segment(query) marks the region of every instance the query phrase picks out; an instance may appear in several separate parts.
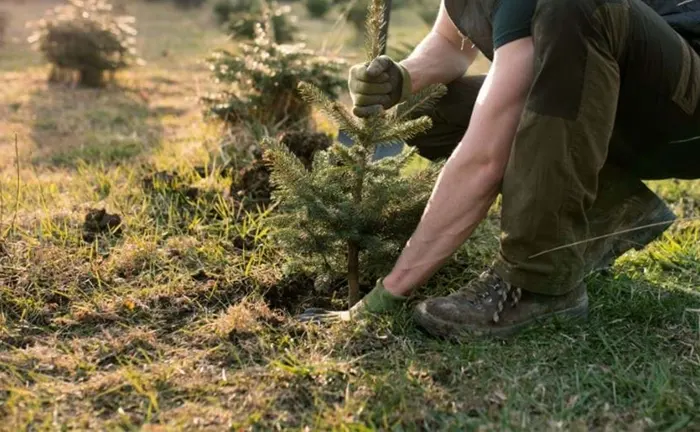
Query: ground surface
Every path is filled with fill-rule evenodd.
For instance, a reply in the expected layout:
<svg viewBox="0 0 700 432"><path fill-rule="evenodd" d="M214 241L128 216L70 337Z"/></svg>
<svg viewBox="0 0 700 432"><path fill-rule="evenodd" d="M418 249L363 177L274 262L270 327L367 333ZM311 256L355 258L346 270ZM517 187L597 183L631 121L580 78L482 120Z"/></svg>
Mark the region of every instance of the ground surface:
<svg viewBox="0 0 700 432"><path fill-rule="evenodd" d="M139 43L148 64L120 75L117 88L95 91L46 86L47 67L24 45L24 19L37 17L48 2L2 2L14 17L8 45L0 49L0 226L3 238L0 250L0 430L110 429L177 430L281 429L396 430L700 430L700 314L700 225L696 220L678 223L664 238L643 252L631 253L619 260L612 274L590 278L591 320L583 326L552 325L503 342L475 340L457 344L433 340L414 328L407 312L392 320L358 328L340 325L330 328L302 327L289 316L314 300L308 281L280 281L277 255L266 246L258 213L238 218L220 196L228 181L193 169L208 163L221 130L203 121L197 97L209 87L207 70L199 62L210 48L229 43L211 24L209 12L181 12L160 3L143 4L135 1L128 6L139 20ZM497 246L497 221L494 216L422 293L445 293L457 288L485 268ZM681 217L700 217L700 182L654 182ZM95 235L95 242L84 242L83 222L90 207L121 215L121 233ZM155 170L177 170L186 189L142 180ZM396 21L396 35L420 36L407 15ZM302 21L317 43L333 24ZM113 220L96 217L94 227L109 226Z"/></svg>

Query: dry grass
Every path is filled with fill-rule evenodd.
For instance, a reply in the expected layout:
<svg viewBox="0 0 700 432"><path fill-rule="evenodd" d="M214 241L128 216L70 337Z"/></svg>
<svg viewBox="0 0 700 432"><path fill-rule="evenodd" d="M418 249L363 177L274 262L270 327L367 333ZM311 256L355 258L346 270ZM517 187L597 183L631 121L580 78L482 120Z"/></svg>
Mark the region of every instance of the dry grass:
<svg viewBox="0 0 700 432"><path fill-rule="evenodd" d="M13 45L0 49L0 233L0 430L359 430L698 430L700 390L700 326L698 322L700 251L698 222L680 223L661 241L641 253L630 253L617 263L615 275L591 277L591 322L579 328L556 324L527 332L507 342L481 341L453 344L431 339L414 328L407 309L391 319L358 328L342 325L326 328L299 325L290 315L320 301L307 280L284 280L276 263L280 258L266 245L263 213L241 213L220 196L231 180L217 175L201 175L194 168L209 163L220 132L203 121L196 97L209 85L207 72L199 61L211 46L229 43L210 25L208 11L182 12L162 3L127 5L138 18L146 66L120 74L115 87L100 91L50 87L45 82L47 68L21 45L23 26L12 22ZM423 294L439 294L453 290L481 271L497 248L498 221L494 214L447 267L434 278ZM681 216L698 216L700 197L699 182L654 182ZM93 244L82 241L82 221L89 208L104 208L123 217L121 234L102 233ZM175 170L181 177L176 183L144 188L143 178L159 170ZM36 17L48 1L5 4L14 17ZM417 35L408 17L396 20L396 34ZM20 148L20 193L16 196L15 132ZM318 36L333 24L303 23ZM322 300L340 308L342 301Z"/></svg>

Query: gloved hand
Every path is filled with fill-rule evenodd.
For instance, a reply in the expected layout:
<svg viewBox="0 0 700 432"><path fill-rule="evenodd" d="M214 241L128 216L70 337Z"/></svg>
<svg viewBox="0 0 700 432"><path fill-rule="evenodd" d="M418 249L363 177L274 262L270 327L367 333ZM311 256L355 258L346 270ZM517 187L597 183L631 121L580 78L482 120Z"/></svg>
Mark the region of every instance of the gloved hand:
<svg viewBox="0 0 700 432"><path fill-rule="evenodd" d="M412 87L410 75L404 67L387 56L383 55L376 58L370 63L357 64L350 69L348 84L350 94L354 104L353 113L358 117L367 117L379 113L382 109L388 109L410 97Z"/></svg>
<svg viewBox="0 0 700 432"><path fill-rule="evenodd" d="M403 306L409 297L393 295L385 289L380 278L376 284L375 288L351 308L343 311L329 311L318 308L312 308L305 311L297 317L300 322L324 322L353 321L365 318L373 314L380 314L390 312L397 310Z"/></svg>

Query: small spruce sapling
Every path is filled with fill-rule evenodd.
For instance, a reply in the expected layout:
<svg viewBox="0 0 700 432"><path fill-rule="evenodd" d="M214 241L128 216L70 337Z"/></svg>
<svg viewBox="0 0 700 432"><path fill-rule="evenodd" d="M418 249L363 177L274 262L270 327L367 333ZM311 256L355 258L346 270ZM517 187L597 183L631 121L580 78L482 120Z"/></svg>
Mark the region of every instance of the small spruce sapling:
<svg viewBox="0 0 700 432"><path fill-rule="evenodd" d="M280 141L267 139L263 142L268 162L272 168L271 181L274 187L273 198L279 202L278 212L271 220L273 225L272 236L287 259L286 270L312 272L327 280L344 274L348 282L348 301L350 307L360 300L361 269L365 281L386 273L413 231L425 207L442 164L434 163L425 168L414 169L410 166L416 152L411 146L397 156L373 161L376 147L397 140L407 140L428 130L433 124L428 116L417 116L418 111L430 108L447 91L444 85L433 85L411 96L408 100L389 110L365 119L355 118L345 106L329 98L313 84L301 82L298 89L304 98L317 106L353 139L354 145L346 147L336 142L326 150L316 153L310 171ZM380 36L383 23L383 0L372 0L368 6L366 51L368 63L380 55L385 41Z"/></svg>

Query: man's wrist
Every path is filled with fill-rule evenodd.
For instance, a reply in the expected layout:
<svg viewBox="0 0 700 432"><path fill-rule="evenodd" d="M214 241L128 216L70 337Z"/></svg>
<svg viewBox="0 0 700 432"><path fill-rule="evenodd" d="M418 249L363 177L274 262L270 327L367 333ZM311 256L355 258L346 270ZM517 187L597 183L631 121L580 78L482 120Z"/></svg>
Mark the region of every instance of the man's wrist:
<svg viewBox="0 0 700 432"><path fill-rule="evenodd" d="M399 69L402 79L402 86L400 96L398 103L404 102L406 100L413 94L413 81L410 73L408 69L404 65L400 63L396 63L398 69Z"/></svg>
<svg viewBox="0 0 700 432"><path fill-rule="evenodd" d="M408 295L408 292L406 290L402 289L401 285L397 279L392 272L383 279L382 282L385 289L389 292L395 295Z"/></svg>
<svg viewBox="0 0 700 432"><path fill-rule="evenodd" d="M408 300L409 296L396 295L391 293L385 289L381 279L379 279L376 284L374 289L369 293L357 304L350 309L350 314L355 316L359 315L363 315L368 313L373 314L378 314L393 311L399 308Z"/></svg>
<svg viewBox="0 0 700 432"><path fill-rule="evenodd" d="M417 86L420 82L420 73L418 69L419 66L410 58L408 58L396 63L401 71L402 69L402 76L409 76L409 83L410 87L408 89L410 95L421 89ZM403 83L404 88L406 88L407 84Z"/></svg>

